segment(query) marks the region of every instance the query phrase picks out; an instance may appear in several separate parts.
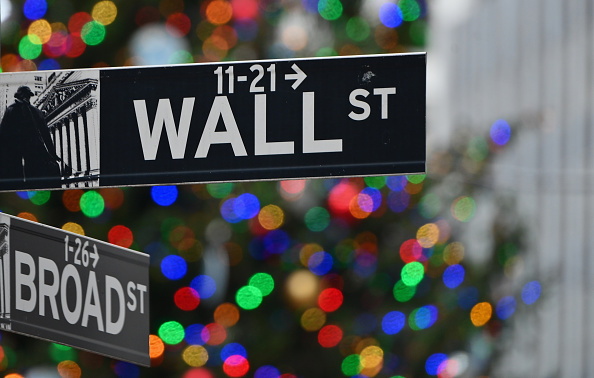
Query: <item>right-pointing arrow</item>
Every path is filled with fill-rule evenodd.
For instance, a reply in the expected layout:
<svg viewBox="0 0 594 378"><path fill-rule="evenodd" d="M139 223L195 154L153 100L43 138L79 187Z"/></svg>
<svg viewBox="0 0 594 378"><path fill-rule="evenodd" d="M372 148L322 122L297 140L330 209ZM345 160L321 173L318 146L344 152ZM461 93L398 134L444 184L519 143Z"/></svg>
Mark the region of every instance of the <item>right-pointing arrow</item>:
<svg viewBox="0 0 594 378"><path fill-rule="evenodd" d="M295 80L295 82L291 85L294 90L304 81L307 76L296 64L294 64L290 67L293 69L295 73L291 74L285 74L285 80Z"/></svg>

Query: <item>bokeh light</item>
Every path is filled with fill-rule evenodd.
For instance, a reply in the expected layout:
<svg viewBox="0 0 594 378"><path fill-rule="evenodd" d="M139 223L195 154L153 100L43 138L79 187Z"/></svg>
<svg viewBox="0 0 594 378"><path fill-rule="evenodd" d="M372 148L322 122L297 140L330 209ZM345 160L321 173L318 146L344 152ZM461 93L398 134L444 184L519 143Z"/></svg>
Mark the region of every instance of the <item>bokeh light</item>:
<svg viewBox="0 0 594 378"><path fill-rule="evenodd" d="M511 133L511 129L509 124L503 119L499 119L493 123L490 130L490 134L492 141L496 144L500 146L507 144L510 139Z"/></svg>
<svg viewBox="0 0 594 378"><path fill-rule="evenodd" d="M253 286L244 286L237 291L235 299L239 307L246 310L252 310L257 308L262 302L262 292L257 288Z"/></svg>
<svg viewBox="0 0 594 378"><path fill-rule="evenodd" d="M478 327L485 325L491 318L492 314L492 307L490 303L486 302L480 302L475 305L472 309L470 315L471 320L473 324Z"/></svg>
<svg viewBox="0 0 594 378"><path fill-rule="evenodd" d="M156 186L151 188L151 196L154 202L161 206L169 206L173 204L177 199L178 195L178 191L176 186Z"/></svg>
<svg viewBox="0 0 594 378"><path fill-rule="evenodd" d="M526 283L522 289L521 297L524 303L528 305L531 305L537 301L540 296L541 292L541 284L537 281L533 281Z"/></svg>

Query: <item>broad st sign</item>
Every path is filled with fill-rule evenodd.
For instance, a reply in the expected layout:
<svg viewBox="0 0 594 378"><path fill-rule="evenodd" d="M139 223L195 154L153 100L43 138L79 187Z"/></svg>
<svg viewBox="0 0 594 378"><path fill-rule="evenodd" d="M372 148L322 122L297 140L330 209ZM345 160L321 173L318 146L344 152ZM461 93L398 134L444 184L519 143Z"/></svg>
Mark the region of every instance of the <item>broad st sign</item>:
<svg viewBox="0 0 594 378"><path fill-rule="evenodd" d="M421 173L425 171L426 55L420 54L403 54L199 64L151 67L140 67L0 74L0 111L2 118L0 130L0 190L86 186L116 186L373 175ZM34 141L22 135L22 130L38 136Z"/></svg>
<svg viewBox="0 0 594 378"><path fill-rule="evenodd" d="M148 273L149 259L147 255L72 233L0 213L0 330L11 331L68 345L146 366L150 366L149 347L149 290Z"/></svg>

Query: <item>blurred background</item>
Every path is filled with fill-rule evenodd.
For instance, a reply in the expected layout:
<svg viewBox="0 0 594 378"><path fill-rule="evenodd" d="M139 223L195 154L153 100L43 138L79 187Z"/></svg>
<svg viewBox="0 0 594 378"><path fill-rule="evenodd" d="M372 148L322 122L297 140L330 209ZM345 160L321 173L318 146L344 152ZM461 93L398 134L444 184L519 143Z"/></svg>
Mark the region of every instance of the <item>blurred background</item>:
<svg viewBox="0 0 594 378"><path fill-rule="evenodd" d="M594 376L594 328L588 320L594 308L591 245L592 201L592 133L594 72L594 0L496 0L398 0L213 0L209 1L171 0L135 1L1 0L1 67L3 72L118 66L427 51L427 175L123 188L73 188L62 191L0 193L0 211L148 253L151 257L151 369L145 368L52 343L4 332L0 334L0 370L4 377L172 377L195 378L232 377L278 378L307 377L563 377Z"/></svg>

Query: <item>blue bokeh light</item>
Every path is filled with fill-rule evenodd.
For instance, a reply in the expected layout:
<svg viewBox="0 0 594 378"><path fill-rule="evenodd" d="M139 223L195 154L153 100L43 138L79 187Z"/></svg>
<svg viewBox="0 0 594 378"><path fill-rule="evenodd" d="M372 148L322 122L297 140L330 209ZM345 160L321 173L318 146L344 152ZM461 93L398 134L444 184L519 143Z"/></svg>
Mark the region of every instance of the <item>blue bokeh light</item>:
<svg viewBox="0 0 594 378"><path fill-rule="evenodd" d="M451 289L458 287L463 281L465 276L465 271L462 265L454 264L455 265L448 266L445 270L443 274L443 281L446 286Z"/></svg>
<svg viewBox="0 0 594 378"><path fill-rule="evenodd" d="M184 338L187 343L191 345L203 345L206 341L202 338L202 333L205 328L205 326L201 324L192 324L185 329L185 336Z"/></svg>
<svg viewBox="0 0 594 378"><path fill-rule="evenodd" d="M226 360L230 357L234 355L239 355L247 359L247 352L246 350L241 344L237 343L229 343L223 347L220 354L222 362Z"/></svg>
<svg viewBox="0 0 594 378"><path fill-rule="evenodd" d="M498 301L496 308L496 313L498 317L502 320L507 319L512 316L516 309L517 303L515 298L511 296L506 296Z"/></svg>
<svg viewBox="0 0 594 378"><path fill-rule="evenodd" d="M242 218L236 214L234 207L235 209L234 203L235 205L236 198L230 198L223 202L221 206L220 211L222 216L227 222L232 223L236 223L241 222Z"/></svg>
<svg viewBox="0 0 594 378"><path fill-rule="evenodd" d="M177 200L178 194L178 190L176 186L155 186L151 188L151 196L154 202L161 206L169 206L173 204Z"/></svg>
<svg viewBox="0 0 594 378"><path fill-rule="evenodd" d="M490 130L490 136L494 143L501 146L506 144L509 140L511 135L511 129L508 123L504 119L500 119L495 121Z"/></svg>
<svg viewBox="0 0 594 378"><path fill-rule="evenodd" d="M176 280L180 279L186 275L187 269L187 264L185 260L181 257L176 255L169 255L162 259L161 266L161 271L168 279L172 280Z"/></svg>
<svg viewBox="0 0 594 378"><path fill-rule="evenodd" d="M433 305L427 305L418 309L415 315L415 324L421 329L425 329L431 327L436 321L438 316L438 312L437 308Z"/></svg>
<svg viewBox="0 0 594 378"><path fill-rule="evenodd" d="M391 335L396 334L401 331L405 323L406 319L405 315L401 312L397 311L391 311L384 316L382 320L382 329L386 334Z"/></svg>
<svg viewBox="0 0 594 378"><path fill-rule="evenodd" d="M198 275L190 282L190 287L197 291L201 299L206 299L211 297L215 293L216 289L216 284L215 280L211 277L207 275Z"/></svg>
<svg viewBox="0 0 594 378"><path fill-rule="evenodd" d="M425 365L425 369L428 375L438 375L440 366L447 360L447 355L442 353L436 353L428 357Z"/></svg>
<svg viewBox="0 0 594 378"><path fill-rule="evenodd" d="M279 370L275 367L270 365L264 365L257 369L254 374L254 378L276 378L280 377L281 374Z"/></svg>
<svg viewBox="0 0 594 378"><path fill-rule="evenodd" d="M541 284L537 281L532 281L525 284L522 290L521 297L525 304L530 305L537 301L541 294Z"/></svg>
<svg viewBox="0 0 594 378"><path fill-rule="evenodd" d="M308 261L308 267L311 272L319 276L322 276L328 273L332 269L333 263L333 259L331 255L323 251L315 253L311 255Z"/></svg>
<svg viewBox="0 0 594 378"><path fill-rule="evenodd" d="M410 195L405 191L398 192L392 192L388 195L387 202L389 207L393 212L398 213L402 212L408 207L410 199Z"/></svg>
<svg viewBox="0 0 594 378"><path fill-rule="evenodd" d="M61 68L59 63L55 60L50 58L51 59L46 59L41 62L38 66L39 71L40 70L57 70Z"/></svg>
<svg viewBox="0 0 594 378"><path fill-rule="evenodd" d="M461 290L458 297L458 303L460 307L464 309L469 310L478 302L478 289L474 287L468 287Z"/></svg>
<svg viewBox="0 0 594 378"><path fill-rule="evenodd" d="M26 18L30 20L36 20L42 18L46 14L47 10L47 4L45 0L26 0L26 1L23 7L23 11Z"/></svg>
<svg viewBox="0 0 594 378"><path fill-rule="evenodd" d="M387 27L391 28L395 28L401 25L403 21L403 14L400 8L396 4L392 3L386 3L381 6L379 13L379 17L382 23Z"/></svg>
<svg viewBox="0 0 594 378"><path fill-rule="evenodd" d="M259 214L260 208L260 203L258 199L255 195L248 193L244 193L237 197L233 203L233 209L235 213L239 218L244 219L249 219L253 218Z"/></svg>

